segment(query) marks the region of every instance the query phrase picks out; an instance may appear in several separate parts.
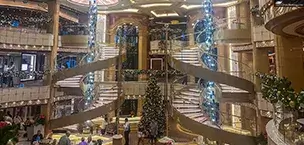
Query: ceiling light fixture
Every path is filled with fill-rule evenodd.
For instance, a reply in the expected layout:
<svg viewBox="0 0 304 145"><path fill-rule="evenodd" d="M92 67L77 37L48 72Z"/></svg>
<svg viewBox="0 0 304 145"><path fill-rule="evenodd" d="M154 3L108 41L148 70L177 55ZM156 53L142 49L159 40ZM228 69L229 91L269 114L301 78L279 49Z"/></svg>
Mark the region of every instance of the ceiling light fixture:
<svg viewBox="0 0 304 145"><path fill-rule="evenodd" d="M234 5L238 3L238 1L229 1L231 2L217 3L213 4L214 7L228 7ZM182 5L181 8L187 9L187 10L196 8L200 8L204 5Z"/></svg>
<svg viewBox="0 0 304 145"><path fill-rule="evenodd" d="M136 13L140 10L136 9L122 9L124 10L119 10L105 11L99 11L98 13L104 14L115 13L132 12L130 13L134 12L132 13Z"/></svg>
<svg viewBox="0 0 304 145"><path fill-rule="evenodd" d="M153 11L150 12L156 17L165 17L176 16L180 16L178 14L174 12L175 13L168 13L158 14Z"/></svg>
<svg viewBox="0 0 304 145"><path fill-rule="evenodd" d="M170 6L173 4L171 3L157 3L155 4L148 4L142 5L139 7L145 8L154 7L158 7L161 6L159 7L164 6Z"/></svg>

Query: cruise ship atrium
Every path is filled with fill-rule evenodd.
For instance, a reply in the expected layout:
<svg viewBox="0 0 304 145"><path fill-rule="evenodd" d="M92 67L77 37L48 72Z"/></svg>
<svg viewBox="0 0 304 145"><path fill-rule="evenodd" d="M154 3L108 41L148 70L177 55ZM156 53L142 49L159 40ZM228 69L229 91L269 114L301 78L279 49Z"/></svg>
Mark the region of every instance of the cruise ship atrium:
<svg viewBox="0 0 304 145"><path fill-rule="evenodd" d="M304 84L304 51L303 47L304 27L303 1L260 0L88 0L0 0L0 145L58 145L198 145L299 145L304 144Z"/></svg>

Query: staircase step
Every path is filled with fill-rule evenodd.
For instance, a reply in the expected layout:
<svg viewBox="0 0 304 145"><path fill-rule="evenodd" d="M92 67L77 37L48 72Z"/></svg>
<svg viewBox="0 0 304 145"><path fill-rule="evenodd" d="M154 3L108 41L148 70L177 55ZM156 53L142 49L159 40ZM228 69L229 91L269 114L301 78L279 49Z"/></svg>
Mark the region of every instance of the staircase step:
<svg viewBox="0 0 304 145"><path fill-rule="evenodd" d="M196 118L205 116L204 115L202 112L200 113L187 114L184 116L186 116L193 119Z"/></svg>
<svg viewBox="0 0 304 145"><path fill-rule="evenodd" d="M173 104L193 104L197 105L200 103L198 102L192 102L185 100L180 99L178 100L175 99L173 102Z"/></svg>
<svg viewBox="0 0 304 145"><path fill-rule="evenodd" d="M184 91L186 92L181 92L181 94L187 96L200 97L200 94L196 92Z"/></svg>
<svg viewBox="0 0 304 145"><path fill-rule="evenodd" d="M179 95L175 98L177 99L181 99L190 101L190 102L194 101L198 101L201 99L199 97L195 96L181 95Z"/></svg>
<svg viewBox="0 0 304 145"><path fill-rule="evenodd" d="M201 109L178 109L179 112L183 114L196 113L201 112Z"/></svg>
<svg viewBox="0 0 304 145"><path fill-rule="evenodd" d="M184 104L174 104L172 105L176 108L199 108L199 106L198 105Z"/></svg>
<svg viewBox="0 0 304 145"><path fill-rule="evenodd" d="M204 116L193 119L198 122L203 123L206 121L207 121L207 117L202 117Z"/></svg>

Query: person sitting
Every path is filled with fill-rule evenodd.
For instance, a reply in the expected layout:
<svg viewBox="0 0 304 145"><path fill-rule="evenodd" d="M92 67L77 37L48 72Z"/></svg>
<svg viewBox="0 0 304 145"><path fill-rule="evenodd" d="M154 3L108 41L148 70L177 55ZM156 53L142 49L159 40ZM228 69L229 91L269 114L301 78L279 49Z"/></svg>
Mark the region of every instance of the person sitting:
<svg viewBox="0 0 304 145"><path fill-rule="evenodd" d="M43 138L43 134L42 136L40 129L39 131L38 129L37 134L35 134L32 138L32 139L31 143L36 142L40 142Z"/></svg>
<svg viewBox="0 0 304 145"><path fill-rule="evenodd" d="M88 145L87 141L86 143L84 136L83 138L82 136L81 141L78 145Z"/></svg>

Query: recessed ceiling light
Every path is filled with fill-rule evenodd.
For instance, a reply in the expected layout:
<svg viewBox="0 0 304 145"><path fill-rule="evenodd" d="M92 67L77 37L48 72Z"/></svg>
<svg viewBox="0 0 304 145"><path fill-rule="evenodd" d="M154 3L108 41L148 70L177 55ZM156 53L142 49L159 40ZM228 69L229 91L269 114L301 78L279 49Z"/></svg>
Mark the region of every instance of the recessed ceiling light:
<svg viewBox="0 0 304 145"><path fill-rule="evenodd" d="M158 3L154 4L145 4L140 6L140 7L145 8L153 7L166 6L170 6L173 4L171 3Z"/></svg>

